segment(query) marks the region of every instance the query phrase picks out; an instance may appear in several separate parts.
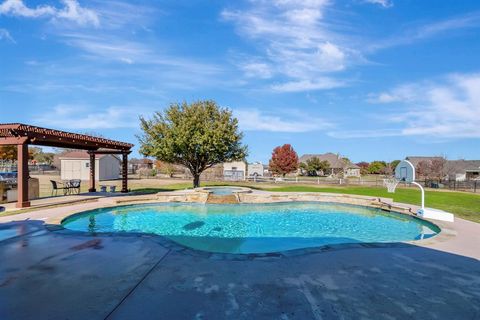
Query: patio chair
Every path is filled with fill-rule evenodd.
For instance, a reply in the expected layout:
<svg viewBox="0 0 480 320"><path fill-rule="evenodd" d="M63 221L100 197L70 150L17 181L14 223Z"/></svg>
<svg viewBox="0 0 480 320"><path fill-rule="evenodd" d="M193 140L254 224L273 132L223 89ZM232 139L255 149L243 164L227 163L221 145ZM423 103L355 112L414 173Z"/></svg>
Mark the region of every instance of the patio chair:
<svg viewBox="0 0 480 320"><path fill-rule="evenodd" d="M76 179L72 179L74 180L70 180L68 184L69 192L69 193L73 193L78 194L80 193L81 181L82 180Z"/></svg>
<svg viewBox="0 0 480 320"><path fill-rule="evenodd" d="M68 186L64 186L63 183L54 181L55 180L50 180L50 181L52 185L52 191L51 195L53 196L55 191L55 195L57 196L58 194L58 190L63 190L63 194L66 195L68 191ZM59 185L60 184L63 186L59 187Z"/></svg>

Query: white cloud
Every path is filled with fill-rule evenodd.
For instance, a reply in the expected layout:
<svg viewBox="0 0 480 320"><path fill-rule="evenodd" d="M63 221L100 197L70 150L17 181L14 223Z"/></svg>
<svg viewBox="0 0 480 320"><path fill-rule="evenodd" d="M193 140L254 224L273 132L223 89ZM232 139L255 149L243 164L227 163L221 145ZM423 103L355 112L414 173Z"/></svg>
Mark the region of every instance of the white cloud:
<svg viewBox="0 0 480 320"><path fill-rule="evenodd" d="M135 107L109 107L101 111L92 111L90 107L79 105L66 105L62 104L42 113L42 115L33 119L34 122L42 126L60 128L67 128L71 130L81 130L125 128L138 128L138 123L139 109Z"/></svg>
<svg viewBox="0 0 480 320"><path fill-rule="evenodd" d="M128 128L138 128L138 116L149 111L148 109L144 108L120 106L112 106L100 111L84 105L74 105L60 104L55 107L45 111L39 116L33 118L33 122L39 125L47 127L63 128L67 128L71 130L90 130L105 129ZM261 112L257 109L235 109L233 115L239 119L239 124L241 129L247 131L261 131L298 133L322 130L333 127L326 119L306 116L302 113L293 111L279 115Z"/></svg>
<svg viewBox="0 0 480 320"><path fill-rule="evenodd" d="M421 90L424 89L417 86L417 84L404 84L397 87L387 92L384 92L377 94L372 93L367 96L367 101L371 103L377 103L381 104L385 103L402 102L404 103L409 102L414 102L418 96L422 94Z"/></svg>
<svg viewBox="0 0 480 320"><path fill-rule="evenodd" d="M393 6L393 2L389 0L364 0L364 2L368 3L375 4L379 5L385 8L388 8Z"/></svg>
<svg viewBox="0 0 480 320"><path fill-rule="evenodd" d="M252 0L250 8L242 10L223 10L222 15L224 20L234 22L239 34L254 42L260 48L261 56L253 57L247 57L241 67L247 77L270 78L276 75L286 78L285 83L276 84L271 87L275 90L284 86L288 89L283 91L317 90L330 89L330 85L318 85L328 78L329 82L340 82L328 74L344 70L355 61L361 61L360 52L348 46L347 36L332 31L333 27L325 18L325 13L331 1L323 0L295 1L291 0L276 0L272 1L260 0ZM261 64L251 64L251 60L264 62ZM295 90L288 90L293 86Z"/></svg>
<svg viewBox="0 0 480 320"><path fill-rule="evenodd" d="M246 62L242 64L240 64L240 68L244 71L245 76L249 78L255 78L268 79L272 77L274 72L273 72L272 68L269 64L261 62L257 62L253 61L251 62Z"/></svg>
<svg viewBox="0 0 480 320"><path fill-rule="evenodd" d="M78 28L70 23L60 23L64 21L76 21L81 24L94 19L84 7L80 7L77 1L63 1L65 7L56 9L50 0L48 6L33 6L30 2L20 1L13 7L10 1L1 1L4 14L15 15L37 15L43 13L50 23L42 30L50 40L68 45L73 53L62 59L56 59L37 65L36 72L43 72L44 76L35 78L26 78L19 75L1 88L16 90L28 90L32 87L47 91L60 87L83 90L97 90L97 88L108 88L108 91L122 91L125 86L158 95L155 91L163 93L171 88L182 89L198 89L199 87L214 86L228 82L225 86L232 85L233 81L226 81L219 76L224 71L222 66L206 61L200 61L194 57L178 55L174 50L170 53L166 43L159 41L158 37L144 36L152 31L148 28L162 12L156 7L114 0L95 0L89 3L93 7L95 16L101 18L101 28Z"/></svg>
<svg viewBox="0 0 480 320"><path fill-rule="evenodd" d="M44 16L52 16L56 13L56 9L50 6L44 5L37 6L36 8L29 8L24 4L22 0L6 0L0 4L0 14L34 18Z"/></svg>
<svg viewBox="0 0 480 320"><path fill-rule="evenodd" d="M62 33L58 35L63 38L66 43L87 53L89 58L110 61L116 61L131 65L133 64L146 65L154 65L163 66L165 71L176 69L179 72L189 72L188 77L195 78L195 75L211 75L218 74L221 70L220 66L200 62L190 59L158 53L154 48L146 43L136 41L132 41L124 38L119 38L99 33L95 35L91 34L69 32L71 33Z"/></svg>
<svg viewBox="0 0 480 320"><path fill-rule="evenodd" d="M402 129L376 129L374 130L357 130L335 131L331 131L326 134L329 136L335 138L341 139L360 138L374 138L383 137L402 136Z"/></svg>
<svg viewBox="0 0 480 320"><path fill-rule="evenodd" d="M5 40L9 41L13 43L17 43L16 42L10 34L8 30L1 28L0 29L0 40Z"/></svg>
<svg viewBox="0 0 480 320"><path fill-rule="evenodd" d="M362 137L399 136L423 136L435 139L470 138L480 138L480 73L472 74L458 74L450 75L434 81L425 81L403 85L386 92L379 93L375 97L371 95L369 100L375 103L392 104L395 109L376 110L377 118L382 119L382 123L392 128L386 129L376 129L330 132L331 136L342 138Z"/></svg>
<svg viewBox="0 0 480 320"><path fill-rule="evenodd" d="M92 57L104 59L110 61L117 61L129 64L145 61L145 58L148 53L148 49L142 44L119 38L113 38L108 36L96 35L90 35L83 33L64 33L59 35L64 39L67 44L78 48L90 55Z"/></svg>
<svg viewBox="0 0 480 320"><path fill-rule="evenodd" d="M389 38L377 41L368 45L366 50L373 51L390 48L397 46L408 45L421 40L431 38L446 33L469 28L475 28L480 26L480 14L478 11L473 13L469 13L464 15L424 24L408 29L401 34L396 35Z"/></svg>
<svg viewBox="0 0 480 320"><path fill-rule="evenodd" d="M64 19L73 21L81 25L87 25L91 24L97 27L100 23L99 18L96 12L90 9L82 8L76 0L61 0L65 6L63 9L57 11L56 15L54 15L54 19Z"/></svg>
<svg viewBox="0 0 480 320"><path fill-rule="evenodd" d="M443 83L427 84L419 84L420 89L415 97L414 106L404 115L397 115L392 118L393 121L401 121L407 125L402 132L406 135L428 135L442 137L480 137L480 74L459 74L447 77Z"/></svg>
<svg viewBox="0 0 480 320"><path fill-rule="evenodd" d="M275 115L271 114L267 114L257 109L238 109L234 110L234 116L238 118L240 128L245 131L258 131L281 132L299 133L323 130L327 128L331 128L332 124L322 118L310 117L302 113L295 113Z"/></svg>
<svg viewBox="0 0 480 320"><path fill-rule="evenodd" d="M42 17L49 18L53 21L71 21L83 26L90 25L98 26L100 22L97 13L93 10L81 7L77 0L61 0L63 8L58 8L48 5L42 5L32 8L27 7L22 0L6 0L0 4L0 14L20 17L33 18L40 18Z"/></svg>
<svg viewBox="0 0 480 320"><path fill-rule="evenodd" d="M369 63L365 56L370 53L397 46L407 45L457 30L480 26L480 12L475 12L439 21L417 23L412 21L406 26L399 25L400 32L386 38L370 38L364 33L360 32L362 26L355 25L347 14L335 8L333 1L325 0L298 1L292 0L250 0L248 5L239 9L225 9L221 15L224 20L233 23L239 35L249 41L258 53L243 57L243 63L236 63L244 73L245 78L273 79L277 82L284 81L287 88L293 83L313 84L318 79L328 78L333 82L344 82L338 72L347 70L353 66ZM393 7L393 0L355 0L361 3L370 3L386 8ZM303 86L306 90L321 90L330 89L330 86L316 86L304 85L295 90L299 92ZM262 64L254 65L250 61L261 61ZM269 87L274 89L283 84L279 83Z"/></svg>
<svg viewBox="0 0 480 320"><path fill-rule="evenodd" d="M292 81L279 84L272 85L271 87L274 91L283 92L297 92L330 89L345 86L347 83L339 81L333 79L324 77L325 78L321 78L314 80L308 80Z"/></svg>
<svg viewBox="0 0 480 320"><path fill-rule="evenodd" d="M138 30L143 31L151 31L149 27L152 22L162 14L162 11L156 6L151 6L143 5L136 1L129 2L113 0L102 0L100 1L95 1L95 11L100 18L101 16L101 23L102 29L108 29L113 30L128 27L129 32L136 33Z"/></svg>

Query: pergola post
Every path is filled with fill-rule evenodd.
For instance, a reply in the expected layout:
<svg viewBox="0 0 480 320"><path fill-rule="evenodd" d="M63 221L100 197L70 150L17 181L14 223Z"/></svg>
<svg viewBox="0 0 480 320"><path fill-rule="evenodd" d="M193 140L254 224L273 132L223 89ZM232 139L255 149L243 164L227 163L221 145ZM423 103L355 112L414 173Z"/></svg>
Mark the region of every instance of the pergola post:
<svg viewBox="0 0 480 320"><path fill-rule="evenodd" d="M127 193L128 191L128 154L129 153L125 152L123 153L122 154L122 188L121 192L123 193Z"/></svg>
<svg viewBox="0 0 480 320"><path fill-rule="evenodd" d="M90 192L96 192L95 184L96 184L95 180L96 170L95 166L96 164L95 157L95 153L91 151L89 153L90 159L90 163L89 167L90 171L90 186L88 190Z"/></svg>
<svg viewBox="0 0 480 320"><path fill-rule="evenodd" d="M17 202L16 207L21 208L30 207L30 203L28 195L28 180L29 176L28 163L28 143L17 144Z"/></svg>

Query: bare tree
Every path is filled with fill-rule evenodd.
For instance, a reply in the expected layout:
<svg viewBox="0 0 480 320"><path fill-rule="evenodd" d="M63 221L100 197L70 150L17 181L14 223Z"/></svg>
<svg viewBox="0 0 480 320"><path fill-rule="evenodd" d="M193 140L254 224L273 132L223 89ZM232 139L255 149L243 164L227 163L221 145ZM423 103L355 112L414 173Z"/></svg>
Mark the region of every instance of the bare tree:
<svg viewBox="0 0 480 320"><path fill-rule="evenodd" d="M434 159L431 161L430 166L429 178L441 180L445 177L446 173L446 167L447 161L446 159L442 157L443 158Z"/></svg>
<svg viewBox="0 0 480 320"><path fill-rule="evenodd" d="M431 162L428 160L423 160L419 162L416 167L416 174L418 177L427 178L430 176L431 166Z"/></svg>

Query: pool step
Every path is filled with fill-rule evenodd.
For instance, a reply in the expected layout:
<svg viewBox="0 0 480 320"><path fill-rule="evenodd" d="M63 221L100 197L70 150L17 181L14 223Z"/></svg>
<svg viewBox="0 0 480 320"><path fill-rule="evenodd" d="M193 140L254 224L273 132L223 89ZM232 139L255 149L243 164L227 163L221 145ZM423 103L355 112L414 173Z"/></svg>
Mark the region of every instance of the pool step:
<svg viewBox="0 0 480 320"><path fill-rule="evenodd" d="M237 196L232 194L228 195L215 195L211 193L208 196L206 203L221 204L234 204L239 203Z"/></svg>

